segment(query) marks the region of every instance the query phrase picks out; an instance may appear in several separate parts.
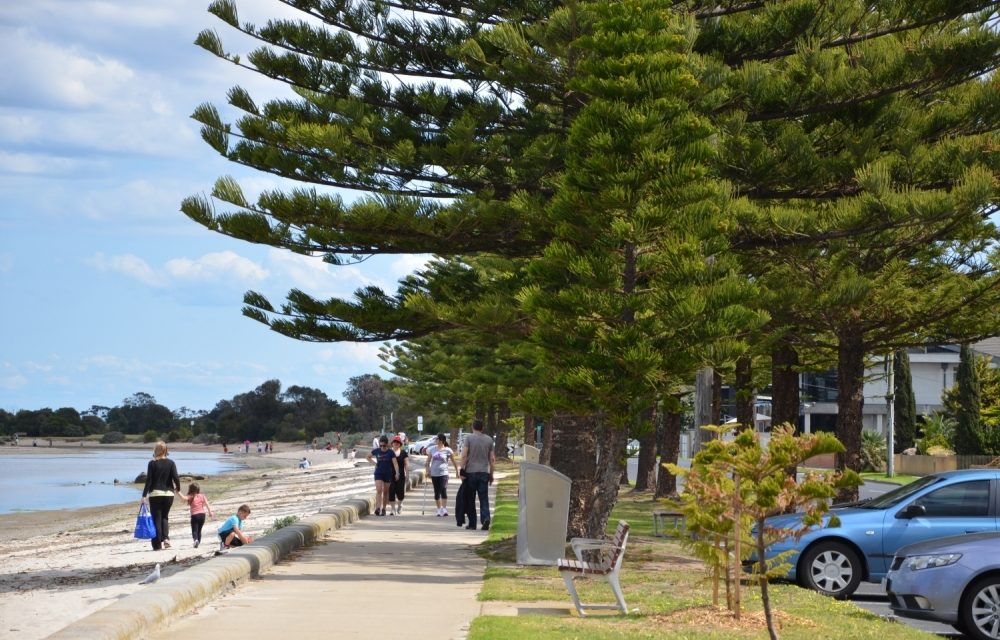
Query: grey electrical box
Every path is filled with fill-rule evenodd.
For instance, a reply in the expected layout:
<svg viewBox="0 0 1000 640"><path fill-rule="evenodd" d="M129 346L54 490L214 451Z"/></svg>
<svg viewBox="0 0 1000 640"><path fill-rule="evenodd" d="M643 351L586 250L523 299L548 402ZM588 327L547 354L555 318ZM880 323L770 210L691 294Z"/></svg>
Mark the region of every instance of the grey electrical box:
<svg viewBox="0 0 1000 640"><path fill-rule="evenodd" d="M529 462L522 462L520 468L518 530L517 539L517 563L528 565L555 565L558 559L565 557L571 482L567 476L547 466Z"/></svg>

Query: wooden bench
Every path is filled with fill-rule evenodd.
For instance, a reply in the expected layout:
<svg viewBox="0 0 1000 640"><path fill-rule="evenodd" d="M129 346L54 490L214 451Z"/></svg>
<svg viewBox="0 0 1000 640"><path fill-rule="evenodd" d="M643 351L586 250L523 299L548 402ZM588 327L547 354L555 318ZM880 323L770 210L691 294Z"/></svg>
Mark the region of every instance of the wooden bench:
<svg viewBox="0 0 1000 640"><path fill-rule="evenodd" d="M619 581L619 574L629 533L629 524L623 521L619 521L614 537L610 540L574 538L570 541L576 559L560 558L557 562L558 570L562 576L579 615L584 617L586 609L618 609L623 613L627 613L627 608ZM583 604L580 599L573 579L581 575L598 576L605 578L609 583L618 604ZM600 561L586 561L583 554L588 551L600 551Z"/></svg>

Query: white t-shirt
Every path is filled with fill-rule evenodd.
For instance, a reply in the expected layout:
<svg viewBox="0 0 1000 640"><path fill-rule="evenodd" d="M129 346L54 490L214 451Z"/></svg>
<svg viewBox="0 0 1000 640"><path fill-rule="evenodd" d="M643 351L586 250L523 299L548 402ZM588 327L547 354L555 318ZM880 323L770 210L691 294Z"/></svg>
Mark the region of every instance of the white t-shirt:
<svg viewBox="0 0 1000 640"><path fill-rule="evenodd" d="M453 449L446 447L442 447L439 445L434 445L429 452L430 460L430 474L432 477L449 475L449 465L454 455Z"/></svg>

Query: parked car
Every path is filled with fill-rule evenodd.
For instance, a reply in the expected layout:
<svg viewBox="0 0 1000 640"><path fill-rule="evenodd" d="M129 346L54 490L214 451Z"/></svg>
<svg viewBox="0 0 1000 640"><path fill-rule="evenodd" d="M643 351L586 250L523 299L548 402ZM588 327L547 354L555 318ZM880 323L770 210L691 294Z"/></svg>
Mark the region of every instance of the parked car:
<svg viewBox="0 0 1000 640"><path fill-rule="evenodd" d="M878 582L888 573L895 552L904 546L928 540L969 533L997 531L998 503L1000 499L1000 471L989 469L944 472L924 477L875 498L830 509L839 519L839 525L829 527L830 515L826 517L822 528L813 528L797 539L790 536L770 546L767 552L768 559L785 552L790 552L784 561L792 564L787 577L803 586L837 598L846 598L856 590L862 580ZM767 519L768 526L783 528L797 528L801 515L789 514Z"/></svg>
<svg viewBox="0 0 1000 640"><path fill-rule="evenodd" d="M427 436L410 442L406 451L412 455L424 455L426 452L426 448L434 443L436 439L436 436Z"/></svg>
<svg viewBox="0 0 1000 640"><path fill-rule="evenodd" d="M950 624L967 636L979 640L1000 640L1000 533L992 532L956 536L906 546L897 551L886 579L886 588L891 608L896 615Z"/></svg>

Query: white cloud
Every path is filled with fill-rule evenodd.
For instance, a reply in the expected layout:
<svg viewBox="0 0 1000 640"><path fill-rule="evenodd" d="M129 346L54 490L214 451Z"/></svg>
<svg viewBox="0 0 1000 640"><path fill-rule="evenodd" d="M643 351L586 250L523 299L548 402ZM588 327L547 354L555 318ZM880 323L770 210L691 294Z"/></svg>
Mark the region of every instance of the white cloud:
<svg viewBox="0 0 1000 640"><path fill-rule="evenodd" d="M364 271L356 266L348 265L340 266L327 264L319 257L305 256L278 249L270 249L267 255L267 260L276 280L283 286L297 288L316 298L339 297L350 297L356 288L374 283L373 279L367 276Z"/></svg>
<svg viewBox="0 0 1000 640"><path fill-rule="evenodd" d="M367 365L369 370L377 370L382 364L379 355L380 343L341 343L334 347L322 350L319 355L320 360L312 365L313 374L323 377L350 374L358 369L358 364Z"/></svg>
<svg viewBox="0 0 1000 640"><path fill-rule="evenodd" d="M127 254L116 256L106 256L102 253L97 253L86 262L101 272L119 273L130 277L150 286L159 287L166 285L165 280L144 260L132 254Z"/></svg>
<svg viewBox="0 0 1000 640"><path fill-rule="evenodd" d="M66 175L71 174L83 167L90 167L93 163L79 159L34 153L7 153L0 150L0 173L9 173L25 175Z"/></svg>
<svg viewBox="0 0 1000 640"><path fill-rule="evenodd" d="M113 99L135 76L134 71L121 62L99 54L74 47L62 47L46 41L32 28L12 28L0 28L0 34L9 60L20 60L20 64L8 64L0 76L0 94L6 104L31 105L63 109L79 109L93 107Z"/></svg>
<svg viewBox="0 0 1000 640"><path fill-rule="evenodd" d="M109 256L99 252L85 262L101 272L121 274L153 287L160 288L179 285L202 284L219 284L241 286L266 280L269 276L268 271L254 262L231 251L220 251L206 254L196 259L184 258L169 259L160 269L155 268L143 259L132 254Z"/></svg>
<svg viewBox="0 0 1000 640"><path fill-rule="evenodd" d="M13 113L8 114L4 113L0 113L0 138L17 143L33 138L43 132L44 126L40 118L33 114Z"/></svg>
<svg viewBox="0 0 1000 640"><path fill-rule="evenodd" d="M347 357L347 359L356 362L380 362L378 358L379 351L381 343L344 343L341 349L341 353Z"/></svg>
<svg viewBox="0 0 1000 640"><path fill-rule="evenodd" d="M412 255L403 255L396 258L389 264L389 275L397 280L413 273L418 270L425 268L433 256L429 254L414 254Z"/></svg>
<svg viewBox="0 0 1000 640"><path fill-rule="evenodd" d="M178 258L168 261L165 266L166 273L173 279L191 282L259 282L267 279L269 275L268 271L250 260L230 251L219 252L206 254L196 260L185 258Z"/></svg>
<svg viewBox="0 0 1000 640"><path fill-rule="evenodd" d="M31 373L48 373L53 371L53 365L49 364L41 363L34 361L29 361L25 363L25 368Z"/></svg>

